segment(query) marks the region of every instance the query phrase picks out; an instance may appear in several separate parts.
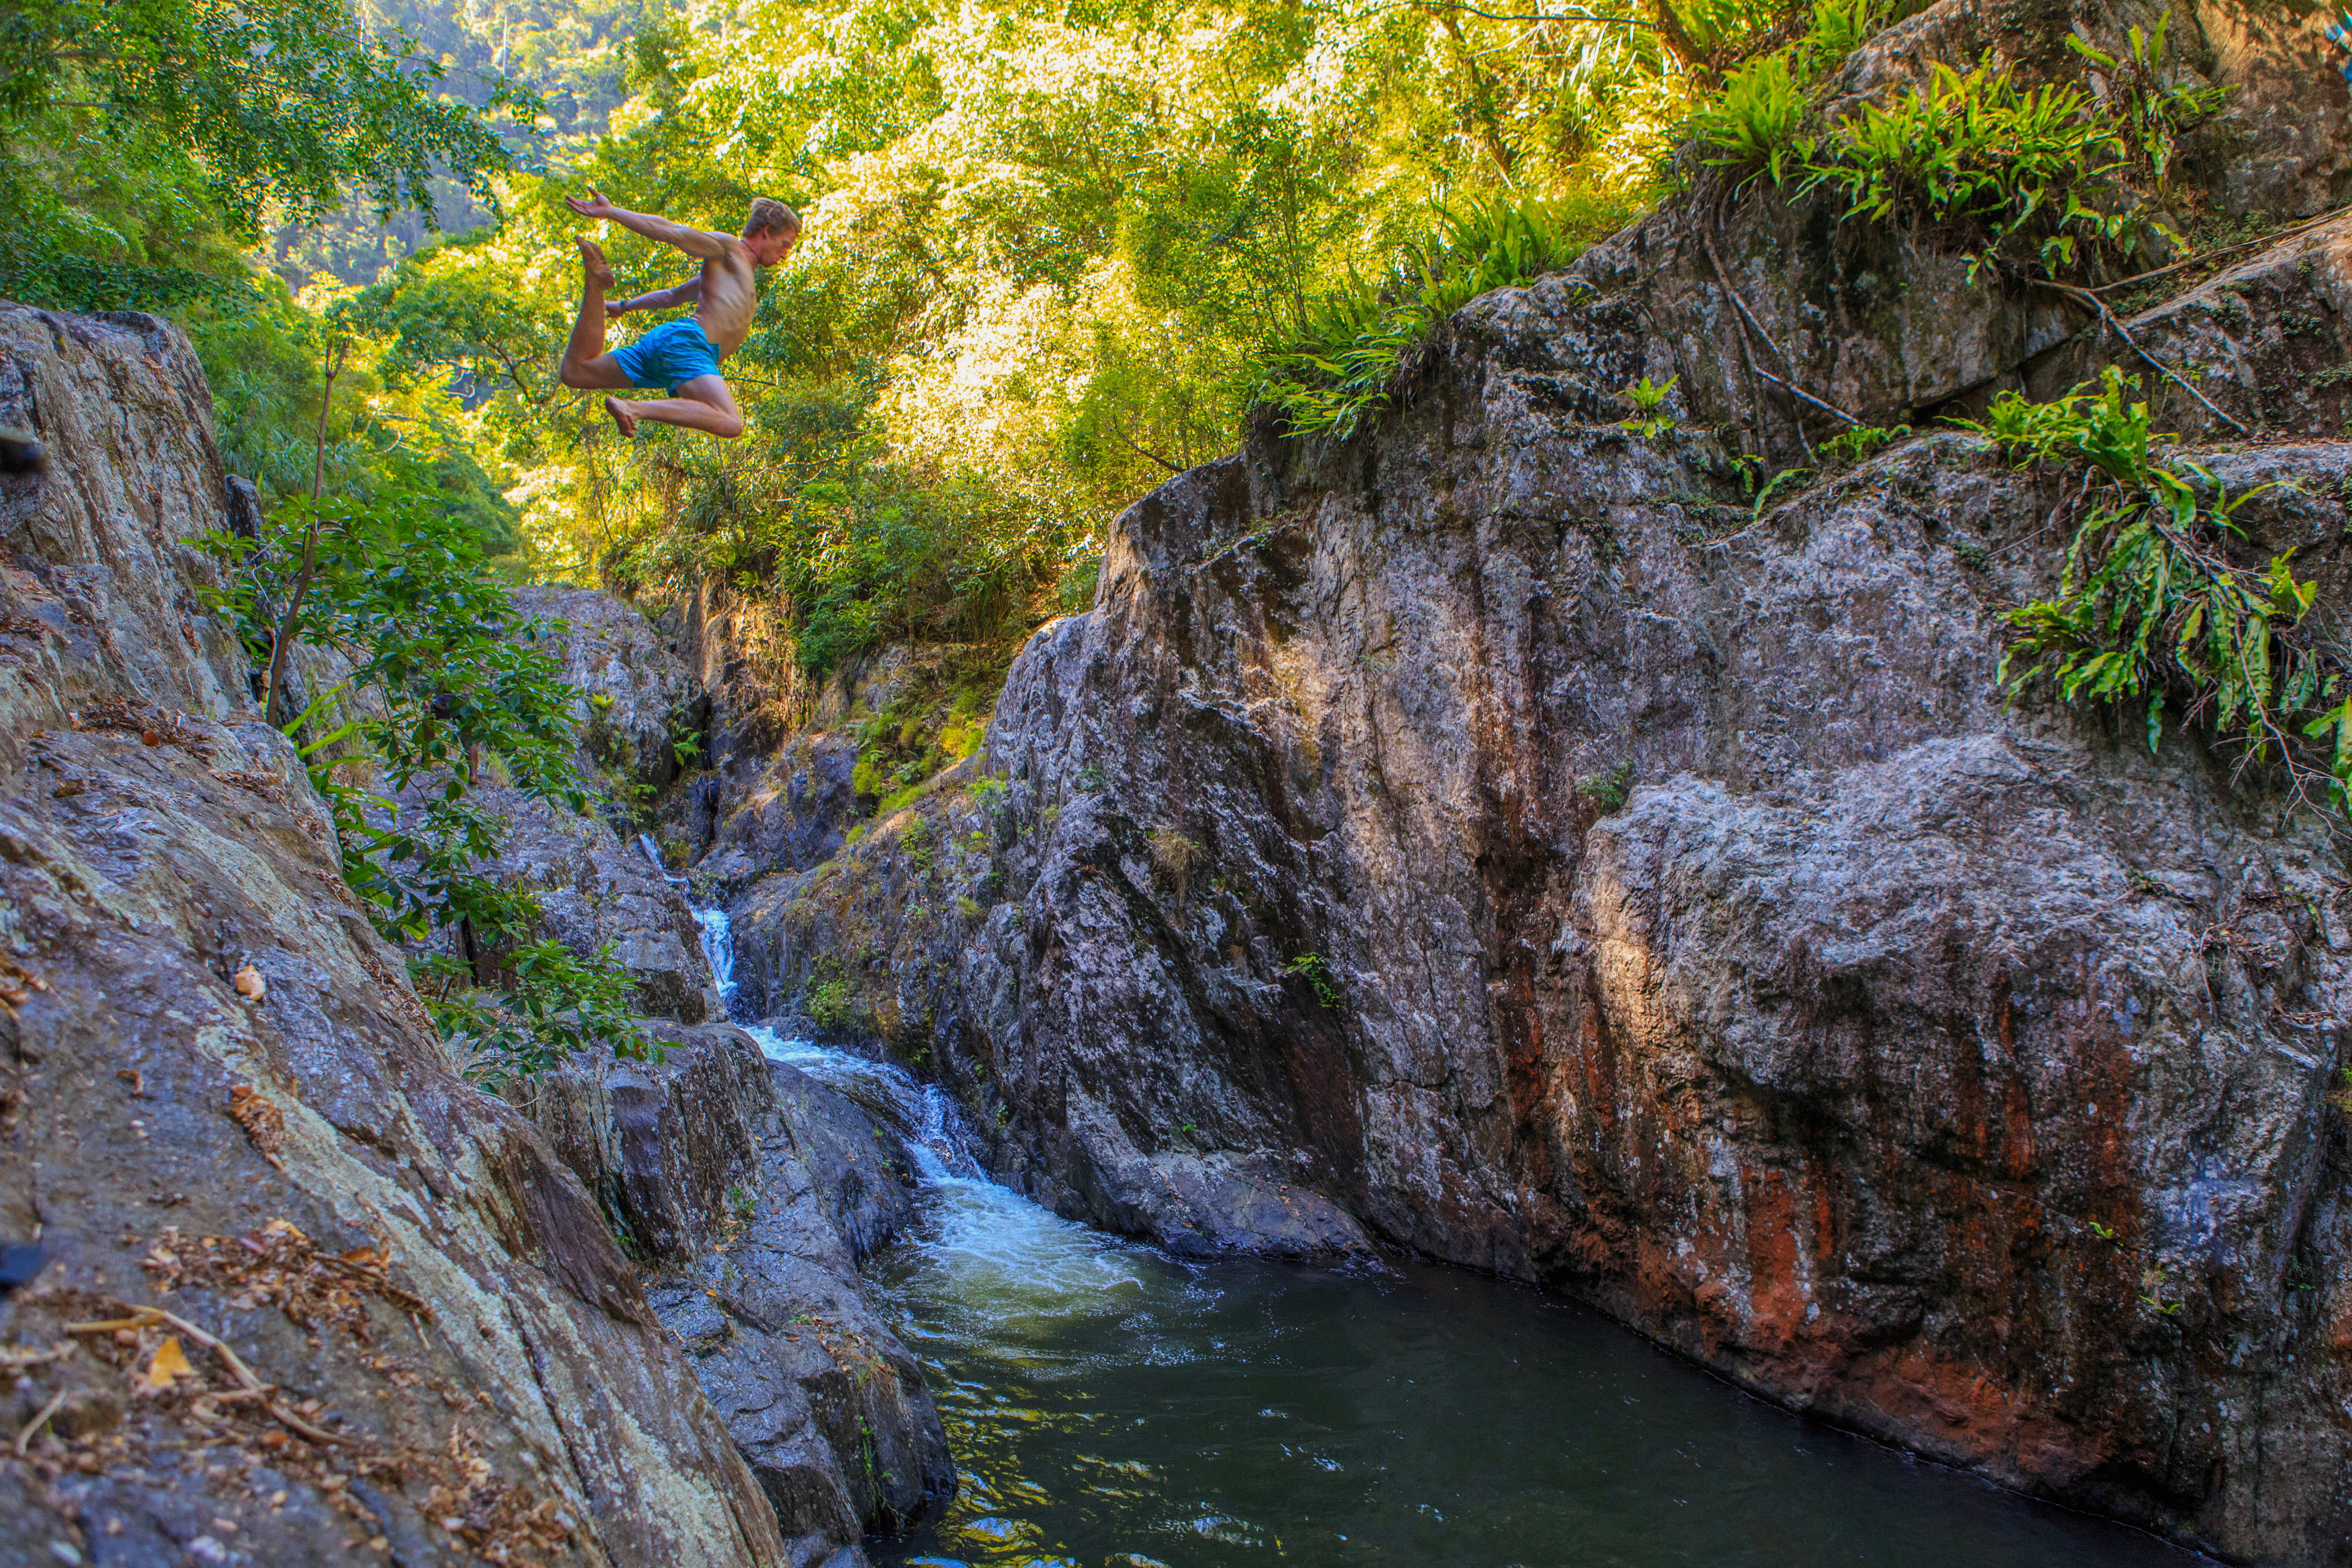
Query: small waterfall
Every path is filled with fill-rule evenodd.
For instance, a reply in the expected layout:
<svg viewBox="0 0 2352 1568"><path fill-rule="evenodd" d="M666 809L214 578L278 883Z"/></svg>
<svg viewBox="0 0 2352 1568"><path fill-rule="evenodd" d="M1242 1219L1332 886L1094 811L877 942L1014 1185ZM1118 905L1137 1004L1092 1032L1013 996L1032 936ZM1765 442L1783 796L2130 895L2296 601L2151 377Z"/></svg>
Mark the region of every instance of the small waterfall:
<svg viewBox="0 0 2352 1568"><path fill-rule="evenodd" d="M731 1019L737 986L730 917L724 909L712 906L694 910L702 948L712 971L717 989Z"/></svg>
<svg viewBox="0 0 2352 1568"><path fill-rule="evenodd" d="M768 1058L803 1070L884 1121L899 1136L917 1172L926 1182L982 1177L971 1136L953 1100L939 1086L924 1084L895 1064L869 1059L803 1039L786 1039L772 1027L763 1024L745 1026ZM725 910L715 906L695 910L702 948L712 970L717 988L731 1016L737 987L730 920Z"/></svg>
<svg viewBox="0 0 2352 1568"><path fill-rule="evenodd" d="M918 1173L929 1183L953 1178L979 1178L982 1173L967 1130L952 1100L937 1085L923 1083L895 1064L866 1058L805 1040L785 1038L768 1026L747 1026L747 1029L771 1060L797 1068L882 1121L898 1134Z"/></svg>
<svg viewBox="0 0 2352 1568"><path fill-rule="evenodd" d="M638 842L646 858L664 877L667 882L673 885L685 885L688 880L687 877L670 873L657 847L649 833L642 832L638 835Z"/></svg>

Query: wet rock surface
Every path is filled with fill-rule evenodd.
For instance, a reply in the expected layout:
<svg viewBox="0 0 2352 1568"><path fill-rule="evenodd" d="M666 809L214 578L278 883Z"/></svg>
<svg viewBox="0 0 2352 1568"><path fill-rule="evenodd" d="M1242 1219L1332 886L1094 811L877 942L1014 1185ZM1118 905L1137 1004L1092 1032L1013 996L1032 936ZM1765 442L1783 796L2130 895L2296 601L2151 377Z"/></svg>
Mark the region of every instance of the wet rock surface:
<svg viewBox="0 0 2352 1568"><path fill-rule="evenodd" d="M774 1072L778 1109L764 1121L758 1188L747 1188L721 1243L691 1265L656 1279L648 1289L657 1313L697 1359L697 1373L783 1521L803 1534L793 1549L810 1558L856 1543L864 1530L896 1531L934 1515L953 1492L955 1480L943 1431L918 1363L866 1300L856 1265L911 1218L908 1173L896 1139L857 1108L790 1067Z"/></svg>
<svg viewBox="0 0 2352 1568"><path fill-rule="evenodd" d="M647 1297L662 1325L693 1359L698 1378L775 1509L793 1566L863 1563L863 1532L905 1527L935 1514L954 1490L942 1428L917 1363L866 1300L857 1266L911 1219L910 1179L898 1139L867 1113L793 1068L768 1062L748 1034L729 1025L656 1027L664 1059L649 1064L576 1064L539 1084L526 1107L647 1269Z"/></svg>
<svg viewBox="0 0 2352 1568"><path fill-rule="evenodd" d="M512 599L519 616L541 622L563 665L562 678L584 695L575 714L582 760L591 776L601 771L652 792L674 782L704 753L712 702L704 686L677 652L675 616L661 625L631 604L596 590L565 587L528 587L517 591Z"/></svg>

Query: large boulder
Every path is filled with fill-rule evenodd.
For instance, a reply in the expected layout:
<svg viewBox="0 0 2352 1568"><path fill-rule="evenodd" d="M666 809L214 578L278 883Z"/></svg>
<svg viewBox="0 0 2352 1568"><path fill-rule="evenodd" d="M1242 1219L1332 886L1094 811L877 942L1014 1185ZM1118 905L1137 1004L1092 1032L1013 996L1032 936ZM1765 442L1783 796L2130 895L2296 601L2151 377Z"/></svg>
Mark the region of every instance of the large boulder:
<svg viewBox="0 0 2352 1568"><path fill-rule="evenodd" d="M604 775L614 790L631 799L651 796L699 762L707 748L712 702L705 687L677 653L673 632L626 600L591 588L525 587L512 595L519 626L537 625L537 638L562 662L563 678L583 694L575 709L581 763L589 776Z"/></svg>
<svg viewBox="0 0 2352 1568"><path fill-rule="evenodd" d="M660 1320L693 1358L697 1374L778 1513L793 1568L863 1563L862 1534L908 1527L936 1513L955 1489L943 1428L917 1362L866 1300L857 1267L911 1219L911 1177L897 1137L866 1112L791 1068L770 1064L743 1030L717 1024L698 1028L656 1026L661 1058L645 1064L573 1063L523 1093L524 1104L648 1270L648 1298Z"/></svg>
<svg viewBox="0 0 2352 1568"><path fill-rule="evenodd" d="M2144 717L2007 697L1995 679L2009 607L2051 591L2080 510L2082 473L2013 467L1975 437L1929 434L1753 502L1735 451L1792 465L1837 424L1772 377L1885 426L2024 386L2046 396L2113 364L2133 374L2241 508L2248 563L2289 552L2331 626L2349 615L2344 226L2294 229L2109 326L1775 193L1709 191L1667 208L1559 274L1479 299L1442 329L1375 426L1344 445L1255 434L1244 453L1175 479L1117 521L1094 609L1041 630L1007 679L983 757L822 867L775 871L733 899L745 993L874 1037L957 1087L1003 1175L1058 1209L1184 1247L1330 1254L1368 1237L1580 1294L1757 1392L1953 1463L2251 1562L2352 1563L2352 1283L2329 1263L2352 1239L2341 1079L2352 963L2339 842L2275 775L2175 723L2151 752ZM2055 69L2047 26L1946 2L1886 34L1851 67L1857 94L1988 45L2031 74ZM2263 172L2226 138L2206 150L2206 188L2343 194L2335 174ZM1648 440L1623 427L1620 389L1641 375L1675 382L1675 427ZM2076 18L2098 38L2135 19L2119 6Z"/></svg>

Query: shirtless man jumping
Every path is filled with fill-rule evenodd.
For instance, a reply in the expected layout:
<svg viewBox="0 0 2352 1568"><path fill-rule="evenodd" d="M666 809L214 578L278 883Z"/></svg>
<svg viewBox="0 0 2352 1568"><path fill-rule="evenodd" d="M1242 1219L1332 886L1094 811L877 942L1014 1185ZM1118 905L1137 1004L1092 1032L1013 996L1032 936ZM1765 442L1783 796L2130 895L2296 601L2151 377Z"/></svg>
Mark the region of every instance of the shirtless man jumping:
<svg viewBox="0 0 2352 1568"><path fill-rule="evenodd" d="M740 345L749 333L756 308L756 268L773 266L787 255L799 238L802 220L788 205L764 196L754 200L740 237L687 227L659 216L620 209L592 189L587 199L565 197L572 209L584 217L608 219L702 260L701 277L673 287L607 303L615 277L599 247L586 238L577 241L583 263L583 298L559 373L563 385L578 389L647 388L669 393L667 398L629 401L606 396L605 409L625 437L633 436L642 418L732 438L742 434L745 422L719 370L719 361ZM610 353L603 351L605 322L632 310L665 309L698 301L695 315L659 324L629 346Z"/></svg>

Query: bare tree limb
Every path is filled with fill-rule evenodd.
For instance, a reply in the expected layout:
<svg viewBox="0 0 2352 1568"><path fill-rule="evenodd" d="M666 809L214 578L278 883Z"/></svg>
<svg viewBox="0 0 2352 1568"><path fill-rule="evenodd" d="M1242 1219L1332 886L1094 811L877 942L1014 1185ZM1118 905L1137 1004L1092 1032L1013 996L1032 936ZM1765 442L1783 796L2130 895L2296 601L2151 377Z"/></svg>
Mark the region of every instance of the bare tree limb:
<svg viewBox="0 0 2352 1568"><path fill-rule="evenodd" d="M291 598L274 640L265 684L265 721L277 724L279 683L301 605L314 575L319 529L318 505L322 492L326 424L331 403L331 389L344 363L348 343L340 338L329 346L322 360L323 381L320 410L317 425L311 510L306 533L304 551Z"/></svg>
<svg viewBox="0 0 2352 1568"><path fill-rule="evenodd" d="M2092 307L2106 329L2114 332L2141 360L2191 395L2210 413L2242 436L2252 435L2248 426L2222 410L2169 366L2140 346L2096 294L2076 286L2046 279L2032 279L2038 284Z"/></svg>

